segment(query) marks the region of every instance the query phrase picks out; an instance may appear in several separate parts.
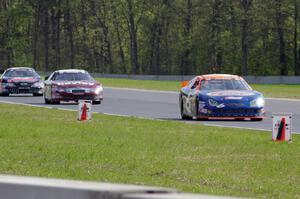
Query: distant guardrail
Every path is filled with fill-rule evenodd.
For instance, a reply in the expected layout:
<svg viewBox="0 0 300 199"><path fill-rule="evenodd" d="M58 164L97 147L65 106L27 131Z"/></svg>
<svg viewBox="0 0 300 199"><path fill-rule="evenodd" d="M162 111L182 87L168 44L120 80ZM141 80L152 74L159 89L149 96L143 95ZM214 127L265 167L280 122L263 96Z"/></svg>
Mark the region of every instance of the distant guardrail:
<svg viewBox="0 0 300 199"><path fill-rule="evenodd" d="M91 73L93 77L100 78L120 78L124 79L145 80L150 80L171 81L183 81L192 79L194 76L189 75L185 76L175 75L137 75L117 74L109 74L95 73ZM244 76L244 78L248 83L253 84L300 84L300 76ZM40 72L40 74L51 74L48 72Z"/></svg>
<svg viewBox="0 0 300 199"><path fill-rule="evenodd" d="M180 193L173 189L155 187L132 185L127 185L106 183L102 183L83 181L65 180L44 178L32 177L24 177L5 175L0 175L0 198L7 199L215 199L213 198L220 199L228 198L230 197L225 197L202 195Z"/></svg>

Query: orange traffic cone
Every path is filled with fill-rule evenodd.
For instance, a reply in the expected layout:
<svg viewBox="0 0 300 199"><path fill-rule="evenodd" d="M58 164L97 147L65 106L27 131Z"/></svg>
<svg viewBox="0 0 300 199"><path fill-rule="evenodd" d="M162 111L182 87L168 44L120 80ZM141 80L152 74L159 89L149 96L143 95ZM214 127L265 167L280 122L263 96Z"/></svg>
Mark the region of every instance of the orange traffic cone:
<svg viewBox="0 0 300 199"><path fill-rule="evenodd" d="M278 130L278 134L276 140L277 141L285 141L285 137L286 131L285 133L286 126L286 122L285 118L282 118L281 123L280 121L280 125Z"/></svg>
<svg viewBox="0 0 300 199"><path fill-rule="evenodd" d="M86 121L87 119L87 106L88 105L84 104L82 110L82 112L80 120L82 121Z"/></svg>

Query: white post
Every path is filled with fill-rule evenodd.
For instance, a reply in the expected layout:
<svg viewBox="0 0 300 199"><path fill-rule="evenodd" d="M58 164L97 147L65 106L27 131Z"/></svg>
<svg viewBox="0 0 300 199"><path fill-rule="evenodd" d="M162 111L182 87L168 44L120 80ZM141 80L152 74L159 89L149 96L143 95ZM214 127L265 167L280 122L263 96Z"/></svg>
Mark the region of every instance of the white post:
<svg viewBox="0 0 300 199"><path fill-rule="evenodd" d="M78 120L81 121L91 120L92 116L92 101L88 100L79 100L78 103Z"/></svg>
<svg viewBox="0 0 300 199"><path fill-rule="evenodd" d="M272 140L275 141L291 141L292 137L292 113L272 113Z"/></svg>

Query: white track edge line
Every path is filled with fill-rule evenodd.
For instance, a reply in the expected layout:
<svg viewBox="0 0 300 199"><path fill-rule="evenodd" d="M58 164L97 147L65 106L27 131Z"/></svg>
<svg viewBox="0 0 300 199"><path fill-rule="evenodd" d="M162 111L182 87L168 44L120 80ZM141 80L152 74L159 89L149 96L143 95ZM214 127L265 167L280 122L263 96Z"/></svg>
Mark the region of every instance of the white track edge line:
<svg viewBox="0 0 300 199"><path fill-rule="evenodd" d="M197 125L201 124L200 125L216 127L229 128L241 129L254 130L269 132L270 130L259 128L240 127L236 126L229 126L217 124L198 123L188 122L186 122L182 121L187 124ZM62 108L46 106L39 105L35 105L17 102L5 101L0 100L0 103L13 104L22 105L32 107L44 108L61 110L66 111L68 111L77 112L78 110ZM152 118L147 117L133 116L120 114L116 114L100 112L94 112L92 113L98 114L102 114L114 116L125 117L130 117L135 118L148 120L163 121L169 121L171 120L167 120ZM297 134L299 133L293 132L293 134Z"/></svg>
<svg viewBox="0 0 300 199"><path fill-rule="evenodd" d="M48 106L36 105L29 104L17 102L5 101L0 100L0 103L13 104L22 105L32 107L44 108L51 109L55 109L59 110L76 112L78 111L73 109L60 108ZM98 114L102 114L114 116L125 117L130 117L134 118L150 120L161 121L169 121L171 120L166 120L153 118L143 117L138 116L134 116L119 114L108 113L98 112L94 112L92 113ZM268 131L264 129L247 128L232 126L219 125L202 123L196 123L184 121L179 121L182 122L183 122L187 124L197 125L201 124L207 126L211 126L229 128L236 128L253 130Z"/></svg>
<svg viewBox="0 0 300 199"><path fill-rule="evenodd" d="M241 127L235 126L229 126L218 124L213 124L201 123L206 126L222 127L229 128L241 129L252 130L265 131L267 132L272 130L267 129L259 128Z"/></svg>

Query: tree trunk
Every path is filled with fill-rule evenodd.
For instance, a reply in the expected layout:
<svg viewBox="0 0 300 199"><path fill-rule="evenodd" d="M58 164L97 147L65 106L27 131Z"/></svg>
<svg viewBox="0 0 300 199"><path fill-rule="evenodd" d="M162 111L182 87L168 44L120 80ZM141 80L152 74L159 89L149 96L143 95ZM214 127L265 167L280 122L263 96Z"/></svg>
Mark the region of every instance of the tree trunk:
<svg viewBox="0 0 300 199"><path fill-rule="evenodd" d="M116 15L116 14L115 10L113 13L113 17L115 26L113 27L115 27L117 39L119 55L121 60L122 68L123 71L121 72L126 72L125 61L125 56L123 48L121 36L120 31L119 25L120 27L120 25Z"/></svg>
<svg viewBox="0 0 300 199"><path fill-rule="evenodd" d="M44 67L45 71L49 71L49 15L48 10L47 8L43 8L43 25L44 41Z"/></svg>
<svg viewBox="0 0 300 199"><path fill-rule="evenodd" d="M277 31L279 42L279 57L280 71L280 75L288 75L288 69L286 61L285 47L284 32L284 27L283 29L284 23L284 17L282 11L282 0L276 0L276 21Z"/></svg>
<svg viewBox="0 0 300 199"><path fill-rule="evenodd" d="M184 24L184 32L183 30L184 36L184 49L181 61L180 67L181 71L181 75L185 75L189 74L190 71L189 66L190 68L190 63L191 45L191 37L192 19L192 2L191 0L187 0L185 17Z"/></svg>
<svg viewBox="0 0 300 199"><path fill-rule="evenodd" d="M209 46L210 62L211 63L209 71L213 73L218 73L221 71L223 60L222 50L220 46L220 31L221 33L220 21L221 17L220 16L221 11L222 1L218 0L214 0L212 5L213 9L212 17L211 22L211 42Z"/></svg>
<svg viewBox="0 0 300 199"><path fill-rule="evenodd" d="M125 61L125 57L122 43L120 31L119 27L119 23L116 17L115 13L114 11L113 17L114 15L115 27L117 36L117 40L119 52L119 54L121 61L123 71L121 72L126 72Z"/></svg>
<svg viewBox="0 0 300 199"><path fill-rule="evenodd" d="M61 15L61 10L60 5L61 7L61 1L59 0L58 5L58 10L56 14L55 21L56 19L56 41L55 39L56 44L55 47L56 45L55 54L55 62L56 68L60 68L61 64L61 58L60 41L60 37L61 27L60 23Z"/></svg>
<svg viewBox="0 0 300 199"><path fill-rule="evenodd" d="M158 74L160 69L160 46L161 28L161 24L158 23L159 19L155 19L155 20L151 27L151 32L150 43L151 47L150 54L150 73L153 74Z"/></svg>
<svg viewBox="0 0 300 199"><path fill-rule="evenodd" d="M242 26L241 34L241 39L242 57L242 69L241 71L243 76L247 76L248 74L248 62L249 44L248 46L249 40L248 36L249 30L249 13L252 1L253 0L241 0L241 4L243 9L243 17L241 22Z"/></svg>
<svg viewBox="0 0 300 199"><path fill-rule="evenodd" d="M158 34L156 39L155 52L155 75L159 75L161 71L161 45L162 29L162 25L163 24L159 23L157 33Z"/></svg>
<svg viewBox="0 0 300 199"><path fill-rule="evenodd" d="M92 57L90 48L88 43L88 15L88 11L86 5L85 0L80 0L80 4L81 8L80 14L82 27L82 32L81 37L82 39L81 44L82 46L80 52L83 56L83 58L89 67L89 69L91 65L92 66L93 59Z"/></svg>
<svg viewBox="0 0 300 199"><path fill-rule="evenodd" d="M300 75L300 61L298 55L298 43L297 45L298 39L298 3L297 1L299 0L294 0L294 74L296 75Z"/></svg>
<svg viewBox="0 0 300 199"><path fill-rule="evenodd" d="M38 59L38 51L37 47L39 32L39 27L38 29L39 24L40 12L41 12L40 10L40 6L37 6L34 11L35 12L34 19L34 28L32 40L32 44L33 58L33 62L32 64L34 69L37 69Z"/></svg>
<svg viewBox="0 0 300 199"><path fill-rule="evenodd" d="M109 32L110 34L109 28L107 24L107 20L106 18L107 14L107 10L106 6L105 1L91 1L92 11L93 14L96 18L96 24L101 28L102 32L100 42L101 40L101 48L102 62L104 66L109 65L109 69L106 71L105 72L113 73L114 72L112 64L112 59L111 42L109 36ZM100 11L100 15L99 17L99 13ZM95 3L97 2L98 4Z"/></svg>
<svg viewBox="0 0 300 199"><path fill-rule="evenodd" d="M128 12L128 25L130 37L130 52L131 58L132 72L135 74L139 74L140 70L138 60L138 51L137 32L137 28L134 13L133 9L132 0L127 0Z"/></svg>
<svg viewBox="0 0 300 199"><path fill-rule="evenodd" d="M74 48L73 31L73 25L71 21L71 16L70 5L69 0L67 0L67 8L65 12L65 16L66 30L68 38L69 47L70 51L69 55L70 57L70 64L71 68L74 68Z"/></svg>

